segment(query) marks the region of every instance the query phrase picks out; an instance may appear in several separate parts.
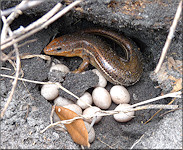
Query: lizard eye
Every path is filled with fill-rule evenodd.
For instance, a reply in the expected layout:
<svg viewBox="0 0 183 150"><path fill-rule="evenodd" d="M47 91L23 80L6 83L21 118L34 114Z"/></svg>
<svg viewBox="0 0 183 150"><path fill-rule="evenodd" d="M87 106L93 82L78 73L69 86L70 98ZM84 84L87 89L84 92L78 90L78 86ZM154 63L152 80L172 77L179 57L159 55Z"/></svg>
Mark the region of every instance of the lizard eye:
<svg viewBox="0 0 183 150"><path fill-rule="evenodd" d="M59 47L55 50L60 51L63 49Z"/></svg>

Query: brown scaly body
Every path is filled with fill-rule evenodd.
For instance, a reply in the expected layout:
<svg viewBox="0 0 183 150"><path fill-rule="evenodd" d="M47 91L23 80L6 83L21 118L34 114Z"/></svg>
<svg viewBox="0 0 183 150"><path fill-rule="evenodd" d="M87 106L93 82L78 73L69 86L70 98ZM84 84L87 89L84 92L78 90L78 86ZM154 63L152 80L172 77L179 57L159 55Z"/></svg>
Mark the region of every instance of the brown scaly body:
<svg viewBox="0 0 183 150"><path fill-rule="evenodd" d="M90 30L85 30L79 33L78 32L73 34L65 35L55 39L44 48L44 53L50 55L70 57L79 56L84 60L78 69L74 71L76 73L81 72L87 67L89 63L98 69L107 80L112 83L121 85L128 86L135 84L139 80L141 76L143 71L141 54L136 45L129 39L112 31L109 31L101 29L88 29ZM116 54L107 43L103 41L99 38L92 34L104 36L116 42L120 46L121 46L126 53L127 58L124 59Z"/></svg>

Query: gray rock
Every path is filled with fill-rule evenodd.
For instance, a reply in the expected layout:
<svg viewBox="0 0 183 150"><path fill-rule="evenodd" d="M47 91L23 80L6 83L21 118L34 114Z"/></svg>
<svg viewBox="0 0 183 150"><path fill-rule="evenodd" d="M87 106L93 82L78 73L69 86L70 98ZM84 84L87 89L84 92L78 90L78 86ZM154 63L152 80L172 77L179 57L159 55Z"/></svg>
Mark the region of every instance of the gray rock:
<svg viewBox="0 0 183 150"><path fill-rule="evenodd" d="M75 73L68 73L65 78L65 80L62 85L64 87L68 90L75 94L75 95L79 97L83 95L86 90L92 87L94 87L98 84L98 80L99 80L97 75L91 71L86 71L86 72L74 74ZM60 90L59 95L65 98L72 100L76 100L76 98L74 97L62 90Z"/></svg>

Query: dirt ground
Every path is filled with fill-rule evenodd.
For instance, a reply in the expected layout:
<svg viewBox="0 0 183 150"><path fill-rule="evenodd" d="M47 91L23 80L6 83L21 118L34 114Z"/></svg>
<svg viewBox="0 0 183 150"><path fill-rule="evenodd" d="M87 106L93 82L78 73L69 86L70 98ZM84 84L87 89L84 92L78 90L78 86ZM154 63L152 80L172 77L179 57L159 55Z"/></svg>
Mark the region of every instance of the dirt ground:
<svg viewBox="0 0 183 150"><path fill-rule="evenodd" d="M164 44L179 1L159 1L155 2L151 1L126 1L122 4L114 1L95 1L90 0L79 4L83 11L71 11L45 29L18 43L20 44L29 40L36 39L36 41L25 45L19 48L20 54L43 54L44 47L51 41L53 37L74 32L84 28L99 27L116 31L129 37L136 42L140 48L144 58L144 72L139 82L134 85L127 88L131 97L130 104L134 104L145 100L159 96L163 93L167 93L168 90L157 88L158 83L151 80L150 74L155 68L160 56ZM40 93L41 85L27 82L18 81L18 84L12 100L4 116L1 120L1 149L38 149L42 148L53 149L77 149L81 147L74 143L67 132L56 131L53 127L41 134L40 131L50 124L50 115L52 103L44 99ZM148 124L143 124L158 110L144 110L135 112L135 118L126 123L122 123L116 122L112 116L103 117L101 121L94 126L96 136L95 140L91 145L90 149L129 149L133 147L135 149L182 149L182 111L181 109L159 116L168 110L164 110L156 116ZM48 74L51 63L40 58L34 58L21 60L21 67L23 71L23 78L38 81L48 81ZM43 15L48 8L52 8L56 1L42 4L38 10L34 9L27 11L13 22L11 26L12 30L18 29L21 25L25 27ZM182 60L182 22L180 21L167 55L172 57L177 60ZM12 79L4 78L0 77L0 83L1 111L6 102L12 86ZM52 57L52 61L59 61L68 66L70 70L76 69L83 60L77 57L70 58L60 57ZM12 70L5 70L1 69L0 73L10 75L15 71L9 62L1 62L2 67L10 68ZM171 101L171 98L167 98L153 103L154 104L166 104ZM94 81L96 80L95 76L88 72L87 78ZM182 103L181 99L175 99L177 100L173 103L182 107ZM2 10L11 5L6 3L2 3ZM11 47L3 51L7 54L14 49ZM106 88L109 91L112 85L109 82ZM117 104L112 104L109 110L113 110ZM77 82L79 79L75 78L76 81L67 80L70 82ZM87 70L94 68L90 66ZM87 83L83 82L81 84L85 85ZM91 92L92 88L87 91Z"/></svg>

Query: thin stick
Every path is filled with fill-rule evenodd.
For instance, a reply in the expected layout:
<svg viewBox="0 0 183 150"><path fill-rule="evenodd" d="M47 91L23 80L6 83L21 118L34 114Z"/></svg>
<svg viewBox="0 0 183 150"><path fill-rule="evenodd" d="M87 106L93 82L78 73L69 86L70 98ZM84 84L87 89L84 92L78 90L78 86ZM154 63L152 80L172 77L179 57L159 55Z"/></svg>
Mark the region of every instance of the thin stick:
<svg viewBox="0 0 183 150"><path fill-rule="evenodd" d="M65 88L58 83L56 82L43 82L31 80L26 79L22 78L18 78L18 80L29 82L37 84L54 84L58 86L58 87L66 92L74 97L78 100L79 100L83 102L90 107L93 107L91 105L82 100L77 96L76 95ZM14 79L14 77L12 76L7 75L3 74L0 74L1 77L11 78Z"/></svg>
<svg viewBox="0 0 183 150"><path fill-rule="evenodd" d="M14 79L28 82L39 84L54 84L58 86L60 88L66 92L70 94L74 97L78 99L80 99L80 98L76 96L76 95L69 91L65 88L60 85L59 83L51 82L43 82L30 80L16 77L14 77L7 75L0 74L0 76ZM7 107L11 100L8 99L8 102L5 106L6 109L2 109L4 110L1 112L2 117L4 113L7 108Z"/></svg>
<svg viewBox="0 0 183 150"><path fill-rule="evenodd" d="M33 39L31 40L26 41L23 43L18 45L18 49L19 48L27 44L32 43L36 41L37 41L37 39Z"/></svg>
<svg viewBox="0 0 183 150"><path fill-rule="evenodd" d="M20 67L20 61L19 54L18 45L19 44L15 43L13 45L15 49L16 55L16 72L14 81L12 83L13 86L12 87L10 94L6 103L2 111L1 112L1 118L2 118L9 105L9 104L11 101L16 87L18 79ZM7 28L9 28L9 32L10 36L12 35L12 32L10 28L9 27L9 26L8 24ZM6 22L6 20L4 17L3 21ZM13 40L14 42L14 39Z"/></svg>
<svg viewBox="0 0 183 150"><path fill-rule="evenodd" d="M43 82L31 80L26 79L22 78L18 78L18 80L29 82L37 84L54 84L51 82ZM1 77L12 78L10 79L15 79L15 77L3 74L0 74Z"/></svg>
<svg viewBox="0 0 183 150"><path fill-rule="evenodd" d="M140 106L136 108L132 109L134 111L148 109L177 109L178 107L178 105L165 105L157 104L155 105L150 105Z"/></svg>
<svg viewBox="0 0 183 150"><path fill-rule="evenodd" d="M11 56L11 54L12 56L15 51L16 50L14 50L13 50L9 52L7 56L5 53L1 52L1 56L0 59L1 61L5 61L9 59ZM16 60L16 57L15 58Z"/></svg>
<svg viewBox="0 0 183 150"><path fill-rule="evenodd" d="M0 60L4 61L12 59L10 60L15 59L16 59L16 56L12 56L15 51L16 50L13 50L9 52L8 55L5 55L5 54L1 52L2 54L0 58ZM34 55L26 55L22 54L24 55L20 55L20 59L23 59L35 57L39 57L46 60L51 60L51 57L46 55L36 55L38 56ZM23 46L29 43L31 43L37 41L37 39L31 39L33 40L29 40L19 45L18 44L18 48Z"/></svg>
<svg viewBox="0 0 183 150"><path fill-rule="evenodd" d="M26 79L22 78L18 78L18 80L29 82L37 84L55 84L56 85L63 90L77 99L80 100L80 98L65 88L58 83L52 82L43 82L31 80ZM5 77L15 79L15 77L7 75L1 74L0 75L1 77Z"/></svg>
<svg viewBox="0 0 183 150"><path fill-rule="evenodd" d="M94 118L93 118L88 130L88 133L90 133L90 131L95 123L97 119L96 115Z"/></svg>
<svg viewBox="0 0 183 150"><path fill-rule="evenodd" d="M39 132L41 133L45 132L47 129L53 126L60 124L69 124L78 119L83 119L83 117L79 116L77 117L71 118L73 119L59 121L55 123L49 125L44 129L41 131Z"/></svg>
<svg viewBox="0 0 183 150"><path fill-rule="evenodd" d="M144 136L144 133L131 147L130 149L133 149L135 146L136 145L139 143Z"/></svg>
<svg viewBox="0 0 183 150"><path fill-rule="evenodd" d="M126 108L131 108L142 105L149 103L165 98L170 97L174 97L181 98L181 91L176 92L170 93L169 93L162 96L161 96L154 98L144 101L141 102L130 106ZM18 80L29 82L39 84L55 84L64 90L66 89L59 84L54 82L43 82L31 80L26 79L22 78L18 78ZM8 76L10 75L0 74L0 76L14 79L16 77ZM79 99L79 97L75 96L75 98Z"/></svg>
<svg viewBox="0 0 183 150"><path fill-rule="evenodd" d="M103 141L98 137L96 138L102 143L109 147L110 149L114 149L115 148L111 146Z"/></svg>
<svg viewBox="0 0 183 150"><path fill-rule="evenodd" d="M55 123L52 123L46 127L46 128L39 132L41 133L45 132L48 128L55 126L59 124L69 124L78 119L87 119L98 116L105 116L117 114L122 112L125 113L130 112L127 110L115 111L115 110L113 111L97 111L96 113L89 115L82 115L75 117L71 119L59 121ZM174 105L167 107L167 109L171 109L171 108L175 109L179 106L177 105ZM132 111L142 110L142 107L138 107L129 111L131 111L134 110ZM143 106L143 109L150 109L150 107ZM165 108L166 110L166 106L162 105L164 109ZM156 108L154 105L152 108ZM157 109L161 107L159 105Z"/></svg>
<svg viewBox="0 0 183 150"><path fill-rule="evenodd" d="M15 18L17 18L21 13L22 15L22 11L18 9L20 8L18 7L21 7L25 5L26 1L25 0L23 1L15 7L17 7L17 9L15 11L10 14L7 18L7 23L10 24L12 23Z"/></svg>
<svg viewBox="0 0 183 150"><path fill-rule="evenodd" d="M11 24L14 19L20 15L18 14L22 14L23 13L19 10L18 9L19 7L24 6L24 5L26 2L27 1L23 1L18 5L15 7L17 8L16 11L12 12L8 17L6 20L5 16L2 15L2 20L4 20L3 23L4 23L3 28L1 34L1 40L2 42L5 38L6 40L6 38L8 31L9 24ZM14 39L13 37L12 39Z"/></svg>
<svg viewBox="0 0 183 150"><path fill-rule="evenodd" d="M4 70L8 70L11 71L11 69L10 68L2 67L0 69Z"/></svg>
<svg viewBox="0 0 183 150"><path fill-rule="evenodd" d="M169 93L162 96L161 96L147 100L134 104L126 108L131 108L142 105L156 101L164 98L173 97L181 98L181 91L179 91L177 92ZM55 84L59 87L62 87L64 91L66 89L59 84L54 82L43 82L31 80L22 78L18 78L18 80L29 82L37 84ZM15 79L15 77L3 74L0 74L1 77L12 78L10 79ZM74 96L77 98L80 98L76 96Z"/></svg>
<svg viewBox="0 0 183 150"><path fill-rule="evenodd" d="M87 103L83 100L81 99L77 96L62 86L61 87L61 83L60 85L57 81L55 84L61 89L63 90L74 97L78 100L79 100L86 104L87 106L92 107L91 105Z"/></svg>
<svg viewBox="0 0 183 150"><path fill-rule="evenodd" d="M8 56L0 51L1 52L1 56L0 60L4 61L2 60L5 60L2 58L8 58ZM7 59L12 66L13 66L14 70L16 70L16 68L13 61L11 59ZM11 50L10 54L12 52ZM9 55L9 54L8 53L8 55Z"/></svg>
<svg viewBox="0 0 183 150"><path fill-rule="evenodd" d="M57 125L61 123L62 124L68 124L75 120L80 119L86 118L85 119L91 118L97 116L104 116L113 115L121 112L125 113L131 111L135 111L145 109L157 109L161 108L166 109L175 109L179 106L177 105L168 105L170 106L162 105L149 105L143 106L128 110L128 108L136 107L137 106L142 105L159 100L164 98L171 97L181 97L181 91L178 92L170 93L169 93L165 95L161 96L151 99L135 104L128 107L123 110L119 111L106 111L100 110L102 111L97 111L97 112L91 115L84 115L86 116L80 115L82 116L76 117L71 119L58 122L51 124L45 128L45 129L41 131L42 133L52 126ZM60 87L61 87L61 85L57 83L51 82L42 82L30 80L25 79L21 78L18 78L18 80L20 80L33 83L40 84L55 84ZM0 74L0 76L5 77L12 78L16 78L8 75ZM67 92L69 91L63 87L62 88L63 90ZM74 97L78 98L77 96ZM71 93L70 90L69 93Z"/></svg>
<svg viewBox="0 0 183 150"><path fill-rule="evenodd" d="M85 119L86 117L86 119L98 116L107 116L117 114L121 112L125 113L133 111L136 111L148 109L161 109L159 108L166 109L177 109L178 107L178 105L144 105L146 106L141 106L134 108L127 107L122 110L118 111L114 110L106 111L101 110L96 112L93 114L89 116L84 116Z"/></svg>
<svg viewBox="0 0 183 150"><path fill-rule="evenodd" d="M125 113L132 111L142 110L142 108L145 109L150 109L154 108L158 109L160 108L164 108L166 109L166 106L164 105L160 105L163 107L158 106L158 108L154 107L156 106L150 105L151 106L146 105L148 106L143 106L128 110L125 107L124 110L118 111L112 110L114 111L98 111L93 114L89 115L82 115L75 117L71 119L59 121L55 123L53 123L49 125L44 129L40 132L42 133L44 132L49 128L59 124L69 124L74 121L78 119L87 119L98 116L105 116L117 114L122 112ZM170 106L170 104L167 108L168 109L173 109L171 108L175 109L179 106L178 105L174 105Z"/></svg>
<svg viewBox="0 0 183 150"><path fill-rule="evenodd" d="M62 5L59 3L47 13L39 19L36 21L32 23L25 28L20 28L14 31L15 35L14 33L13 37L10 37L3 41L2 41L1 45L2 45L12 40L12 38L17 38L17 37L22 35L27 32L39 26L45 22L49 19L56 13L58 12Z"/></svg>
<svg viewBox="0 0 183 150"><path fill-rule="evenodd" d="M25 4L18 8L19 10L23 10L21 11L28 9L26 8L30 8L34 6L38 5L43 2L43 0L35 1L25 1L25 0L22 2L27 2ZM6 10L2 11L1 12L1 16L6 16L13 12L17 10L17 6L16 7L10 8Z"/></svg>
<svg viewBox="0 0 183 150"><path fill-rule="evenodd" d="M6 20L5 22L6 19L5 16L2 16L3 24L4 22L3 27L1 33L1 41L2 41L7 38L7 29L8 25Z"/></svg>
<svg viewBox="0 0 183 150"><path fill-rule="evenodd" d="M176 110L178 110L183 109L183 108L178 108L171 110L167 111L159 116L160 117L161 117L167 114Z"/></svg>
<svg viewBox="0 0 183 150"><path fill-rule="evenodd" d="M146 124L151 121L154 117L155 116L162 110L162 108L160 109L152 116L151 117L151 118L147 120L144 124ZM168 104L167 106L172 104L175 100L177 98L173 98Z"/></svg>
<svg viewBox="0 0 183 150"><path fill-rule="evenodd" d="M181 91L179 91L177 92L169 93L162 96L161 96L154 98L144 101L141 102L130 106L129 108L130 108L142 105L156 101L164 98L170 97L174 97L181 98Z"/></svg>
<svg viewBox="0 0 183 150"><path fill-rule="evenodd" d="M17 40L16 38L14 42L12 41L5 44L1 45L1 50L2 50L10 46L15 42L18 42L26 38L39 31L43 29L48 26L48 25L52 23L56 20L62 16L78 4L83 0L78 0L72 3L68 6L66 7L55 15L50 19L38 27L34 29L29 32L24 34L20 37L17 38Z"/></svg>
<svg viewBox="0 0 183 150"><path fill-rule="evenodd" d="M50 61L51 59L51 57L47 55L38 54L40 55L34 54L30 55L28 54L24 54L26 55L22 55L21 54L20 59L28 59L36 57L42 58L42 59ZM10 57L10 59L15 59L15 57Z"/></svg>
<svg viewBox="0 0 183 150"><path fill-rule="evenodd" d="M50 116L50 121L52 125L53 123L53 118L52 120L55 109L55 103L52 107L51 113Z"/></svg>
<svg viewBox="0 0 183 150"><path fill-rule="evenodd" d="M179 20L182 9L182 0L179 2L179 4L175 15L172 26L171 25L170 30L164 46L162 51L160 59L158 63L154 72L157 73L160 69L161 67L167 52L170 45L172 39L174 35L174 34L178 21Z"/></svg>

